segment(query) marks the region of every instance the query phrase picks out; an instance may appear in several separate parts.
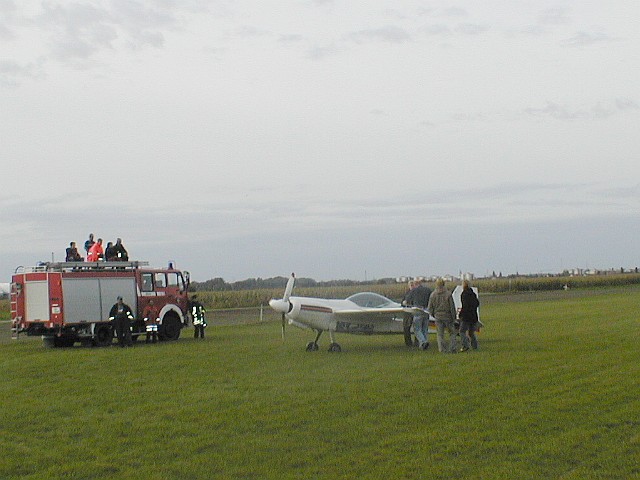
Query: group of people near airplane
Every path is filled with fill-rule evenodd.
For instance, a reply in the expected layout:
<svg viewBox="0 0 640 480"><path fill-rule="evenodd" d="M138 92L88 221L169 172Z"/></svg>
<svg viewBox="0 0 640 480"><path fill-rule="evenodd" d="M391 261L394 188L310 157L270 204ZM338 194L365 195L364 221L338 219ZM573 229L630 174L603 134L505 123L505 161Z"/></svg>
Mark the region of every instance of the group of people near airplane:
<svg viewBox="0 0 640 480"><path fill-rule="evenodd" d="M108 242L105 249L103 246L103 239L99 238L95 242L93 232L85 242L84 247L86 254L86 261L90 262L94 262L103 260L108 261L128 261L128 253L122 243L121 238L117 238L116 243ZM65 261L69 262L78 261L85 261L85 257L81 256L77 249L76 242L72 241L66 251Z"/></svg>
<svg viewBox="0 0 640 480"><path fill-rule="evenodd" d="M446 289L444 280L440 278L436 281L436 288L433 292L427 285L426 280L410 282L410 287L401 304L420 308L413 316L413 323L414 333L419 348L425 350L429 347L428 336L428 329L430 316L435 318L438 350L443 353L454 353L458 351L457 340L457 331L455 325L457 316L460 321L459 333L461 338L462 345L459 351L464 352L471 348L478 349L478 342L475 333L477 329L479 300L467 280L463 280L463 290L461 296L461 310L456 316L456 307L451 293ZM445 332L447 333L449 342L445 344Z"/></svg>

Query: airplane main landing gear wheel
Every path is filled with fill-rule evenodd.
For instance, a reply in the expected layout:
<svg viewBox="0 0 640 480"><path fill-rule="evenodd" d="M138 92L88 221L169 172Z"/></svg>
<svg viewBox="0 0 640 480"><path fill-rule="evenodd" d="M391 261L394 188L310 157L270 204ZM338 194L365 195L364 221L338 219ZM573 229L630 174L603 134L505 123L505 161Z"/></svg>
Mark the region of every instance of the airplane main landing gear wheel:
<svg viewBox="0 0 640 480"><path fill-rule="evenodd" d="M309 342L306 347L306 351L318 351L319 347L317 343L315 342Z"/></svg>
<svg viewBox="0 0 640 480"><path fill-rule="evenodd" d="M331 343L329 347L329 352L341 352L341 348L339 344L335 343Z"/></svg>

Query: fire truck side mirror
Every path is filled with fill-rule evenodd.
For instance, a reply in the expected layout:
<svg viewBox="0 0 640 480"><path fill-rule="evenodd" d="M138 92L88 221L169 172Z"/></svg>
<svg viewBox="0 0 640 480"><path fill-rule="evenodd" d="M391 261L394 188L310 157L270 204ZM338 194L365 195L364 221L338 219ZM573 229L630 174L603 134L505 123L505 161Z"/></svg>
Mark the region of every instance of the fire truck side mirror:
<svg viewBox="0 0 640 480"><path fill-rule="evenodd" d="M186 290L190 289L189 288L190 282L190 272L186 271L182 272L184 273L185 282L186 286Z"/></svg>

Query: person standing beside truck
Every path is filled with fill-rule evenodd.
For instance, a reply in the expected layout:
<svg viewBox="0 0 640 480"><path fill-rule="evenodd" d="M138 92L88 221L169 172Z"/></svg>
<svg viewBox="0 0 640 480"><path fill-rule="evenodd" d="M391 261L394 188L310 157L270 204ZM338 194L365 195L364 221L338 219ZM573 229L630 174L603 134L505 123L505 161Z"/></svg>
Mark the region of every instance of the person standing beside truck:
<svg viewBox="0 0 640 480"><path fill-rule="evenodd" d="M146 334L146 343L157 343L158 321L158 313L153 300L150 300L146 307L144 308L143 312L143 316L145 324Z"/></svg>
<svg viewBox="0 0 640 480"><path fill-rule="evenodd" d="M194 338L199 338L204 339L204 331L207 325L206 322L205 313L206 311L203 305L197 299L197 295L193 295L192 300L190 304L190 309L192 317L194 328Z"/></svg>
<svg viewBox="0 0 640 480"><path fill-rule="evenodd" d="M123 298L119 295L116 302L112 307L110 311L109 318L114 324L119 346L122 347L131 347L133 344L130 326L131 322L134 318L131 308L123 302Z"/></svg>

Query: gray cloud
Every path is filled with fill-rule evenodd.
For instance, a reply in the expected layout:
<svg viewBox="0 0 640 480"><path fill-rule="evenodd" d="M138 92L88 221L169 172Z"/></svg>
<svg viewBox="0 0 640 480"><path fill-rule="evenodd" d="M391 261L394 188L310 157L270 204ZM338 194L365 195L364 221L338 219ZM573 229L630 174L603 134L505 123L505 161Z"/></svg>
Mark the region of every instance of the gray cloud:
<svg viewBox="0 0 640 480"><path fill-rule="evenodd" d="M561 45L568 47L584 47L591 46L595 44L606 43L616 41L616 39L611 37L604 33L600 32L588 32L583 31L575 33L575 35L569 38L562 41Z"/></svg>
<svg viewBox="0 0 640 480"><path fill-rule="evenodd" d="M9 40L14 38L14 35L10 28L5 24L0 23L0 40Z"/></svg>
<svg viewBox="0 0 640 480"><path fill-rule="evenodd" d="M273 34L269 31L258 27L248 25L244 25L237 29L236 32L237 35L242 38L257 38L270 36Z"/></svg>
<svg viewBox="0 0 640 480"><path fill-rule="evenodd" d="M447 25L443 24L431 24L423 27L419 29L420 33L423 33L430 36L443 35L448 35L452 33L451 29Z"/></svg>
<svg viewBox="0 0 640 480"><path fill-rule="evenodd" d="M528 108L523 111L528 115L542 117L550 117L559 120L571 120L586 119L590 120L599 119L603 119L630 111L634 111L640 109L638 103L633 100L625 98L620 98L612 101L600 102L590 107L584 108L575 108L553 102L548 102L544 107Z"/></svg>
<svg viewBox="0 0 640 480"><path fill-rule="evenodd" d="M0 85L7 87L15 87L22 81L25 79L38 79L43 77L44 75L42 68L42 64L20 64L14 61L0 60Z"/></svg>
<svg viewBox="0 0 640 480"><path fill-rule="evenodd" d="M278 37L278 41L281 43L286 44L294 44L302 42L305 40L305 37L299 34L283 34Z"/></svg>
<svg viewBox="0 0 640 480"><path fill-rule="evenodd" d="M553 8L542 11L538 16L538 24L545 25L564 25L570 23L570 18L565 9L561 8Z"/></svg>
<svg viewBox="0 0 640 480"><path fill-rule="evenodd" d="M412 38L410 34L404 29L400 27L390 25L384 27L362 30L348 34L344 38L359 44L371 41L379 41L393 43L400 43L410 41Z"/></svg>
<svg viewBox="0 0 640 480"><path fill-rule="evenodd" d="M16 21L15 16L17 9L15 2L11 0L0 0L0 40L11 40L15 38L15 35L13 30Z"/></svg>
<svg viewBox="0 0 640 480"><path fill-rule="evenodd" d="M206 11L206 3L195 1L174 2L168 1L160 1L152 3L133 0L115 0L107 2L96 1L86 2L42 2L40 11L36 14L18 13L14 3L6 0L0 0L0 11L3 15L0 25L0 38L20 38L16 29L27 26L36 27L39 34L47 38L46 47L40 54L62 62L86 62L102 51L126 48L135 50L147 47L160 48L164 45L166 32L180 29L185 15Z"/></svg>
<svg viewBox="0 0 640 480"><path fill-rule="evenodd" d="M450 8L446 8L439 12L440 16L453 17L466 17L468 16L468 12L464 9L459 7L448 7Z"/></svg>
<svg viewBox="0 0 640 480"><path fill-rule="evenodd" d="M456 32L465 35L479 35L489 30L489 27L486 25L467 23L459 24L455 29Z"/></svg>
<svg viewBox="0 0 640 480"><path fill-rule="evenodd" d="M314 60L323 60L324 58L339 54L343 50L334 43L322 46L318 45L312 47L308 49L307 54L307 58Z"/></svg>
<svg viewBox="0 0 640 480"><path fill-rule="evenodd" d="M75 58L86 59L103 48L110 48L117 35L115 28L108 24L110 18L107 11L89 4L71 4L65 7L53 4L44 4L44 10L37 19L39 25L50 33L52 53L56 59L64 61Z"/></svg>

